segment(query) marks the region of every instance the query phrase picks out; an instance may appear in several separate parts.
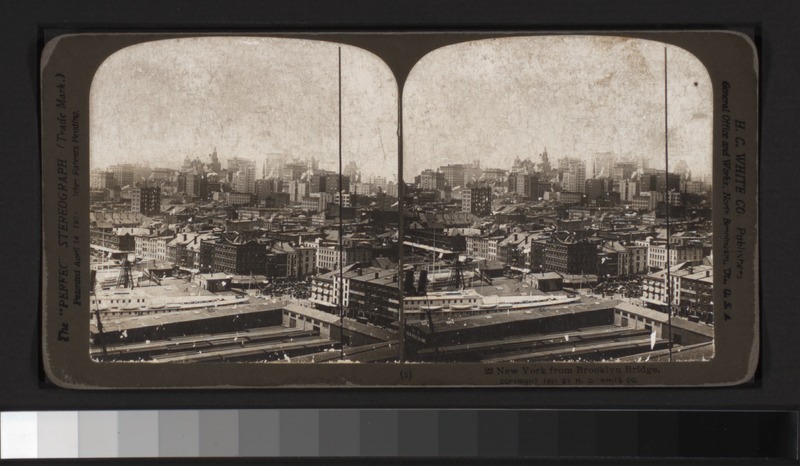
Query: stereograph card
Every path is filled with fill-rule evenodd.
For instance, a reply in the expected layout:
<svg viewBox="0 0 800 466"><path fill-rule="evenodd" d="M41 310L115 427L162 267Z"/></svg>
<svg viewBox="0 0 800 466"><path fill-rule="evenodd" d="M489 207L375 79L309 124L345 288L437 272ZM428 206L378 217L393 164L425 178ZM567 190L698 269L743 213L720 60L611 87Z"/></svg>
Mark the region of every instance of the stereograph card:
<svg viewBox="0 0 800 466"><path fill-rule="evenodd" d="M41 125L43 220L42 334L45 373L53 382L67 388L180 388L406 386L710 386L741 384L752 379L758 360L758 55L748 36L725 31L521 32L493 33L73 34L50 39L41 56Z"/></svg>

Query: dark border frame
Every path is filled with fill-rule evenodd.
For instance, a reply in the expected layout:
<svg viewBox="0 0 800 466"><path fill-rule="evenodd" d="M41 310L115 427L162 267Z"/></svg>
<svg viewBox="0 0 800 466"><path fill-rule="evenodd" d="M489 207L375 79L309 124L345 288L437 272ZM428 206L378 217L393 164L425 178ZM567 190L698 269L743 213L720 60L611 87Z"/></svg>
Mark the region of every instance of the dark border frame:
<svg viewBox="0 0 800 466"><path fill-rule="evenodd" d="M799 222L790 214L800 200L800 193L793 190L800 165L794 144L799 94L796 81L799 71L796 18L800 17L800 4L791 0L625 1L502 1L450 0L433 3L422 0L399 2L361 0L272 2L199 0L110 3L88 0L63 1L8 2L2 6L0 56L5 71L0 76L5 164L14 175L4 177L0 205L10 218L2 231L5 263L2 273L6 304L0 324L0 353L4 371L0 383L0 410L282 407L349 408L474 407L478 399L483 407L508 408L636 408L797 409L800 404L799 338L800 314L790 293L796 286L794 270L797 251L792 232ZM38 89L38 55L45 41L43 29L60 28L63 32L197 30L257 31L266 28L289 30L376 29L418 30L423 29L639 29L728 28L752 32L761 57L760 178L764 182L759 195L761 220L761 362L753 384L736 387L626 390L605 388L540 390L444 389L360 389L343 391L321 390L243 390L223 396L213 390L171 391L79 391L58 389L45 381L40 356L39 327L38 323L41 231ZM177 460L160 460L147 464L175 464ZM58 464L78 464L69 460Z"/></svg>

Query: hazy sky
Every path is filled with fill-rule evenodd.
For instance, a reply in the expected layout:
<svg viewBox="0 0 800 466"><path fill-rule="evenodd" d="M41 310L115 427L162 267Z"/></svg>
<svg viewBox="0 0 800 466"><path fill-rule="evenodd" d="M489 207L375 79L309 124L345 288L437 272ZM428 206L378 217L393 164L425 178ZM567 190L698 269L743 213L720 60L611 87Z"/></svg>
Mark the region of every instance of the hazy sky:
<svg viewBox="0 0 800 466"><path fill-rule="evenodd" d="M540 36L482 40L446 47L426 55L413 69L403 92L405 148L404 169L407 182L425 168L480 159L483 167L509 168L515 156L535 158L546 147L552 161L565 156L589 159L598 153L612 153L620 157L649 156L652 167L663 167L664 140L663 101L663 44L636 39L580 36ZM318 157L323 168L338 168L337 43L279 38L207 37L154 41L126 48L110 56L99 68L91 89L91 153L93 169L117 163L140 163L177 168L185 157L205 159L215 146L222 161L235 155L255 160L260 173L266 154L282 153L292 157ZM343 164L355 159L365 176L380 175L395 180L397 163L397 85L388 67L378 57L356 47L342 46ZM712 87L706 70L694 56L680 48L669 46L670 164L686 159L697 176L711 171Z"/></svg>
<svg viewBox="0 0 800 466"><path fill-rule="evenodd" d="M465 43L439 49L424 57L412 71L403 93L405 146L404 170L407 181L425 168L480 159L482 167L510 168L515 156L539 161L538 155L546 146L551 162L565 156L584 158L587 162L597 153L610 152L620 157L645 155L651 159L650 167L664 168L664 44L636 39L578 36L540 36L534 37L492 39ZM680 48L668 46L670 164L686 159L695 174L710 173L712 148L712 88L706 69L693 55Z"/></svg>
<svg viewBox="0 0 800 466"><path fill-rule="evenodd" d="M164 40L140 44L123 49L109 57L99 68L91 87L91 154L93 167L103 167L117 163L148 163L152 166L179 167L185 156L206 158L216 146L220 161L236 156L255 159L260 174L266 153L281 153L300 158L317 157L322 168L338 169L338 44L318 41L272 38L207 37ZM390 70L379 58L364 50L342 45L343 152L345 166L349 160L356 160L367 175L376 173L391 178L397 174L397 86Z"/></svg>

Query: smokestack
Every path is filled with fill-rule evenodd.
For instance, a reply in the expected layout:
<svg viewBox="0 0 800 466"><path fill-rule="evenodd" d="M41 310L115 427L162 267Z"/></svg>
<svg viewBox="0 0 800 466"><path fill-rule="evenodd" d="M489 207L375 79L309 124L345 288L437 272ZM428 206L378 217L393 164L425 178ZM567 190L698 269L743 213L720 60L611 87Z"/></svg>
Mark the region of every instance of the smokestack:
<svg viewBox="0 0 800 466"><path fill-rule="evenodd" d="M414 296L416 292L414 285L414 271L411 269L405 271L404 282L403 286L405 295L410 296Z"/></svg>
<svg viewBox="0 0 800 466"><path fill-rule="evenodd" d="M423 295L426 294L426 290L427 286L428 278L427 276L428 274L427 270L422 269L420 272L419 280L418 284L417 291L419 295Z"/></svg>

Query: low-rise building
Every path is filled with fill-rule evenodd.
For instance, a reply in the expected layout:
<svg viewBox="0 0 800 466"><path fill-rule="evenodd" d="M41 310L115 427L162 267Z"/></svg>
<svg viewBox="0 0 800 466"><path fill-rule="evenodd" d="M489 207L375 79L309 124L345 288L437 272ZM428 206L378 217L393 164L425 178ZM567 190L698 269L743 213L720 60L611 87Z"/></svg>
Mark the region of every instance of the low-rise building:
<svg viewBox="0 0 800 466"><path fill-rule="evenodd" d="M554 234L549 238L531 242L531 270L536 272L543 271L558 272L562 274L581 275L597 273L598 257L597 245L584 239L577 238L573 235Z"/></svg>
<svg viewBox="0 0 800 466"><path fill-rule="evenodd" d="M286 277L298 279L304 278L314 273L315 265L316 249L312 247L294 245L287 243L277 243L274 247L275 250L281 251L286 254L287 272Z"/></svg>
<svg viewBox="0 0 800 466"><path fill-rule="evenodd" d="M152 260L168 262L167 247L168 243L175 238L175 234L171 231L161 232L156 232L145 235L137 235L135 238L135 249L136 257L146 260Z"/></svg>
<svg viewBox="0 0 800 466"><path fill-rule="evenodd" d="M666 243L657 243L651 242L648 248L647 265L651 270L662 269L666 268L667 260L667 250L669 249L669 259L670 264L677 264L683 262L698 262L702 261L704 254L703 248L699 246L671 246L668 249Z"/></svg>
<svg viewBox="0 0 800 466"><path fill-rule="evenodd" d="M225 200L228 204L235 205L251 205L253 202L253 194L249 193L237 192L229 192L225 194Z"/></svg>
<svg viewBox="0 0 800 466"><path fill-rule="evenodd" d="M498 244L505 239L503 236L468 236L466 239L466 254L472 257L494 261L498 260Z"/></svg>
<svg viewBox="0 0 800 466"><path fill-rule="evenodd" d="M544 292L552 292L561 291L563 284L563 277L559 274L555 272L541 272L529 274L528 278L533 288Z"/></svg>
<svg viewBox="0 0 800 466"><path fill-rule="evenodd" d="M334 314L338 306L338 297L334 292L334 277L339 271L332 271L330 272L315 275L312 279L312 283L310 300L317 308Z"/></svg>
<svg viewBox="0 0 800 466"><path fill-rule="evenodd" d="M367 262L372 261L372 250L369 246L356 243L351 245L345 244L343 248L336 244L319 245L316 251L316 265L317 271L325 271L337 269L341 266L345 266L356 263Z"/></svg>
<svg viewBox="0 0 800 466"><path fill-rule="evenodd" d="M221 272L240 275L251 274L264 274L266 266L266 249L264 245L254 240L245 241L239 238L233 241L226 238L201 241L200 258L200 271Z"/></svg>
<svg viewBox="0 0 800 466"><path fill-rule="evenodd" d="M282 280L283 279L290 278L289 271L289 266L288 262L289 258L289 254L282 250L274 248L267 248L265 252L264 275L269 278Z"/></svg>
<svg viewBox="0 0 800 466"><path fill-rule="evenodd" d="M680 297L679 304L682 311L690 315L696 315L713 318L713 266L704 266L689 267L680 277Z"/></svg>
<svg viewBox="0 0 800 466"><path fill-rule="evenodd" d="M355 317L364 317L370 320L386 323L396 322L399 318L400 296L401 296L398 279L398 270L394 268L384 269L372 267L359 269L357 274L349 278L349 290L348 308L349 314Z"/></svg>
<svg viewBox="0 0 800 466"><path fill-rule="evenodd" d="M618 270L618 275L623 276L629 276L638 275L647 272L647 255L648 247L640 245L625 245L623 249L619 251Z"/></svg>
<svg viewBox="0 0 800 466"><path fill-rule="evenodd" d="M669 273L664 269L658 270L643 277L642 292L642 300L647 305L655 309L664 310L668 304L676 307L679 306L681 299L681 277L685 275L692 267L691 262L681 262L670 266Z"/></svg>
<svg viewBox="0 0 800 466"><path fill-rule="evenodd" d="M195 232L189 232L185 233L180 233L174 236L166 245L166 261L170 262L176 266L190 270L198 267L199 263L197 262L199 251L199 243L210 238L211 235ZM191 243L195 245L194 250L190 250Z"/></svg>
<svg viewBox="0 0 800 466"><path fill-rule="evenodd" d="M137 235L149 234L149 230L142 228L124 228L102 229L97 228L90 231L90 243L97 248L111 253L122 252L135 252L136 248L136 241L135 239Z"/></svg>

